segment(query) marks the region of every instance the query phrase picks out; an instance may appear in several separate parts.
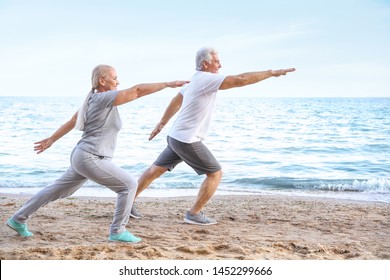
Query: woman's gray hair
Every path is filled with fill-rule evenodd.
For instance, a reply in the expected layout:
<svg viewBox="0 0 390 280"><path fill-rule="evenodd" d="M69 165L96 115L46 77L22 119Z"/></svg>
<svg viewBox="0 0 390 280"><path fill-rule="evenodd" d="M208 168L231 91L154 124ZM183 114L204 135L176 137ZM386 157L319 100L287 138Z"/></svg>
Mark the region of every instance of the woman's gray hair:
<svg viewBox="0 0 390 280"><path fill-rule="evenodd" d="M218 53L216 49L211 47L204 47L200 49L199 49L196 54L196 70L201 71L203 67L203 62L205 61L209 63L210 63L212 58L212 54L216 54Z"/></svg>
<svg viewBox="0 0 390 280"><path fill-rule="evenodd" d="M86 118L86 114L88 107L88 102L93 93L98 89L99 85L99 79L103 77L104 78L106 74L107 74L109 70L113 69L113 67L109 65L101 64L93 68L91 80L92 88L88 94L87 95L83 103L83 104L78 111L77 116L77 118L75 126L76 129L83 131Z"/></svg>

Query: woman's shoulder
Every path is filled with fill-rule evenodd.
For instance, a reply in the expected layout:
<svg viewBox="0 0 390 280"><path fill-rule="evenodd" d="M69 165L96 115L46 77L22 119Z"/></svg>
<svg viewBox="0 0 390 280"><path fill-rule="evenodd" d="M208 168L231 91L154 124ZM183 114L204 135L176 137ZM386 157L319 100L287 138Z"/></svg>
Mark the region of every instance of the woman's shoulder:
<svg viewBox="0 0 390 280"><path fill-rule="evenodd" d="M97 104L101 104L104 108L105 107L109 105L112 105L118 93L118 91L116 90L111 90L113 91L108 91L104 92L94 93L92 97L92 102Z"/></svg>

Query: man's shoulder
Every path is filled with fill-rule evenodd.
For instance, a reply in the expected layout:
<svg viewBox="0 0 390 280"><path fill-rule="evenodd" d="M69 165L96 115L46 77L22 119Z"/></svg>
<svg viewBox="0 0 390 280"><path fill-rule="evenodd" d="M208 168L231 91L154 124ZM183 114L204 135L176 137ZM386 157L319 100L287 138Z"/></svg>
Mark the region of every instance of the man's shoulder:
<svg viewBox="0 0 390 280"><path fill-rule="evenodd" d="M226 76L226 75L221 74L217 73L213 73L204 71L198 71L194 74L193 79L205 79L216 80L227 77Z"/></svg>

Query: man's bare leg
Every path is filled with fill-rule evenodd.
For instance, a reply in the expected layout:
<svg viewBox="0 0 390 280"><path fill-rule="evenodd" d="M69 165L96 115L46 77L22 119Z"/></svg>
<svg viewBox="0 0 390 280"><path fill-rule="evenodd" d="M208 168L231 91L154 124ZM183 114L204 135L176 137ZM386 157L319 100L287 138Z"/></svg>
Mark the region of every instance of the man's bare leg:
<svg viewBox="0 0 390 280"><path fill-rule="evenodd" d="M168 170L164 167L160 167L155 165L151 165L147 170L145 170L138 180L138 184L137 191L135 196L135 200L139 195L139 194L149 186L154 180L158 178ZM143 215L139 211L135 204L133 204L132 207L130 217L138 219L142 217Z"/></svg>
<svg viewBox="0 0 390 280"><path fill-rule="evenodd" d="M199 213L214 194L222 178L222 170L221 170L214 173L208 174L204 181L203 181L199 190L198 195L194 204L190 210L190 213L194 215Z"/></svg>
<svg viewBox="0 0 390 280"><path fill-rule="evenodd" d="M144 172L139 178L138 181L138 186L135 198L137 198L139 194L149 186L154 180L158 178L162 175L167 171L167 168L163 167L157 166L153 164L146 170Z"/></svg>

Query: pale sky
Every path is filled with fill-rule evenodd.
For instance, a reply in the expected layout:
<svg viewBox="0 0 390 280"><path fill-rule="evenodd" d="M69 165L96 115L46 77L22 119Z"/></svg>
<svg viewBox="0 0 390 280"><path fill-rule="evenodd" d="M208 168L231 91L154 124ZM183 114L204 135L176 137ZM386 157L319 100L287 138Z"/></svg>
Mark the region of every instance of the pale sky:
<svg viewBox="0 0 390 280"><path fill-rule="evenodd" d="M212 46L218 49L222 65L221 74L238 74L244 72L295 67L297 71L284 77L270 79L255 85L223 92L232 95L273 97L390 97L390 0L326 0L322 1L280 0L198 0L194 1L112 0L108 1L52 0L0 0L0 96L85 96L90 88L90 77L93 67L99 64L110 64L116 68L121 88L126 88L138 83L164 81L190 78L195 70L195 53L202 46Z"/></svg>

